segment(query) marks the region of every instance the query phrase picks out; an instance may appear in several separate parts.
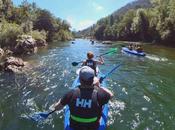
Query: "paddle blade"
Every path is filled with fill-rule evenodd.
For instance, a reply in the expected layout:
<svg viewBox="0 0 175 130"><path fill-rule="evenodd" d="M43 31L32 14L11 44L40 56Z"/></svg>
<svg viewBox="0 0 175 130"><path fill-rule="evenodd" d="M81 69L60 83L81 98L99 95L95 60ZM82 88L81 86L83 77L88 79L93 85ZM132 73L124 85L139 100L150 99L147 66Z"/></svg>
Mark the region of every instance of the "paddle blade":
<svg viewBox="0 0 175 130"><path fill-rule="evenodd" d="M98 56L97 57L103 56L108 54L115 53L117 52L117 48L111 48L109 51Z"/></svg>
<svg viewBox="0 0 175 130"><path fill-rule="evenodd" d="M110 51L112 53L117 52L117 48L111 48Z"/></svg>
<svg viewBox="0 0 175 130"><path fill-rule="evenodd" d="M114 55L112 54L117 53L117 48L112 48L110 52L109 51L109 55Z"/></svg>
<svg viewBox="0 0 175 130"><path fill-rule="evenodd" d="M105 78L106 77L100 77L99 82L102 83Z"/></svg>
<svg viewBox="0 0 175 130"><path fill-rule="evenodd" d="M72 62L72 66L76 66L80 63L75 62Z"/></svg>
<svg viewBox="0 0 175 130"><path fill-rule="evenodd" d="M34 114L29 116L30 119L37 122L44 120L49 116L49 113L47 112L36 112L38 113L34 113Z"/></svg>

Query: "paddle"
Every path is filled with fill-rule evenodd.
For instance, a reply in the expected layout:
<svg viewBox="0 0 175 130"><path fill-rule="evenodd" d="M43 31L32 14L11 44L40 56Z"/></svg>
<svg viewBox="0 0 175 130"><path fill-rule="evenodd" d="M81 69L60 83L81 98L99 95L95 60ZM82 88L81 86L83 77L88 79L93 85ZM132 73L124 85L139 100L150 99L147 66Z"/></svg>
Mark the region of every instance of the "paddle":
<svg viewBox="0 0 175 130"><path fill-rule="evenodd" d="M117 52L117 48L111 48L113 49L109 49L111 50L98 56L95 57L98 57L103 56L108 54L112 54L116 52ZM82 61L78 62L72 62L72 66L77 66L78 64L84 62Z"/></svg>
<svg viewBox="0 0 175 130"><path fill-rule="evenodd" d="M84 62L82 61L78 62L72 62L73 67L74 66L77 66L78 64Z"/></svg>
<svg viewBox="0 0 175 130"><path fill-rule="evenodd" d="M117 48L111 48L110 51L109 51L98 56L95 57L98 57L103 56L108 54L112 54L116 52L117 52Z"/></svg>
<svg viewBox="0 0 175 130"><path fill-rule="evenodd" d="M102 81L106 78L118 68L122 65L121 63L119 64L112 69L102 77L101 76L99 82L102 83Z"/></svg>
<svg viewBox="0 0 175 130"><path fill-rule="evenodd" d="M46 112L37 112L30 116L29 117L30 119L37 122L43 120L45 120L48 116L56 111L57 110L52 110L54 111Z"/></svg>
<svg viewBox="0 0 175 130"><path fill-rule="evenodd" d="M37 112L30 116L28 117L34 121L39 122L37 121L45 120L48 116L56 111L57 110L52 110L54 111L46 112ZM101 84L102 82L105 78L106 78L118 68L123 64L119 64L116 66L107 73L102 77L101 76L99 81L100 81Z"/></svg>

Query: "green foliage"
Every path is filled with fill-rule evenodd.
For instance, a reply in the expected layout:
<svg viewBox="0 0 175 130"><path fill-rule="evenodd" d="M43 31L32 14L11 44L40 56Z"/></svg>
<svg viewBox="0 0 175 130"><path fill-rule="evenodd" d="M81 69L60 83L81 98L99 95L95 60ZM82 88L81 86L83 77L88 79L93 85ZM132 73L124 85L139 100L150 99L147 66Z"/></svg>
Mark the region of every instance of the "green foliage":
<svg viewBox="0 0 175 130"><path fill-rule="evenodd" d="M7 46L12 47L14 47L16 44L16 40L18 36L19 34L20 36L23 32L22 33L22 28L18 25L14 23L9 23L5 21L4 21L0 23L0 46L3 47Z"/></svg>
<svg viewBox="0 0 175 130"><path fill-rule="evenodd" d="M60 32L55 33L53 37L53 41L62 41L71 40L72 38L72 34L69 32L61 29L61 30L58 31Z"/></svg>
<svg viewBox="0 0 175 130"><path fill-rule="evenodd" d="M157 42L168 43L172 44L175 43L175 0L150 0L151 2L151 7L148 3L147 4L148 0L142 0L146 2L144 3L139 3L139 0L123 7L109 16L101 19L97 22L97 24L90 29L83 30L82 33L88 36L91 35L91 37L95 36L94 37L99 40L127 40L136 41L153 42ZM81 32L78 33L81 34Z"/></svg>
<svg viewBox="0 0 175 130"><path fill-rule="evenodd" d="M38 31L44 30L48 32L48 39L46 40L51 41L54 34L53 35L54 31L54 28L55 30L54 25L54 19L52 15L49 11L45 10L39 10L38 12L38 16L36 20L35 22L34 20L34 29L36 30L40 30Z"/></svg>
<svg viewBox="0 0 175 130"><path fill-rule="evenodd" d="M155 9L157 13L155 17L159 18L158 19L158 22L156 28L159 33L161 41L170 43L172 43L170 42L175 43L175 36L174 38L175 32L175 22L174 18L175 16L174 11L175 13L175 6L174 8L175 2L175 0L165 0L167 1L159 0L160 1L155 0L153 1L158 5L155 8Z"/></svg>
<svg viewBox="0 0 175 130"><path fill-rule="evenodd" d="M69 23L65 20L63 20L61 24L61 29L65 30L69 30L70 26Z"/></svg>
<svg viewBox="0 0 175 130"><path fill-rule="evenodd" d="M54 30L54 24L53 26L54 20L52 14L50 12L46 10L39 10L37 19L36 20L34 23L34 29L43 30L50 31Z"/></svg>
<svg viewBox="0 0 175 130"><path fill-rule="evenodd" d="M138 9L136 15L136 17L134 17L131 29L132 29L133 33L138 36L137 38L142 41L147 41L148 35L149 23L148 19L146 15L146 10L142 9Z"/></svg>
<svg viewBox="0 0 175 130"><path fill-rule="evenodd" d="M120 21L119 24L117 21L116 25L116 29L119 41L120 40L132 40L133 36L132 38L131 34L133 31L133 29L131 27L133 22L133 18L134 18L136 13L135 12L134 10L129 10L131 11L128 11Z"/></svg>
<svg viewBox="0 0 175 130"><path fill-rule="evenodd" d="M30 3L26 0L23 0L23 1L19 7L14 7L11 0L0 0L0 46L5 47L5 46L14 47L16 44L16 40L18 36L18 35L25 34L31 35L35 40L45 40L49 41L58 40L67 40L72 39L72 34L69 30L70 26L66 21L59 18L54 17L49 11L41 9L37 7L36 3Z"/></svg>
<svg viewBox="0 0 175 130"><path fill-rule="evenodd" d="M11 0L0 0L0 19L3 18L7 19L7 20L11 17L13 8L13 4Z"/></svg>
<svg viewBox="0 0 175 130"><path fill-rule="evenodd" d="M46 40L47 36L47 34L44 30L40 31L36 30L34 30L29 33L27 34L29 35L33 36L31 37L34 38L36 40Z"/></svg>
<svg viewBox="0 0 175 130"><path fill-rule="evenodd" d="M106 28L106 25L101 25L96 28L94 36L95 36L97 40L103 40L104 38L104 32Z"/></svg>
<svg viewBox="0 0 175 130"><path fill-rule="evenodd" d="M103 34L104 39L109 40L114 40L115 38L114 33L112 27L108 26L107 25L104 31L104 36Z"/></svg>
<svg viewBox="0 0 175 130"><path fill-rule="evenodd" d="M67 40L70 40L65 38L69 38L70 34L69 36L70 31L70 29L69 31L70 26L65 20L61 21L60 19L56 18L53 16L52 15L49 11L45 10L38 10L38 15L36 19L36 21L34 21L34 29L40 30L44 30L48 32L47 39L48 41L52 41L56 39L60 39ZM57 38L54 36L57 35L59 34L62 35Z"/></svg>

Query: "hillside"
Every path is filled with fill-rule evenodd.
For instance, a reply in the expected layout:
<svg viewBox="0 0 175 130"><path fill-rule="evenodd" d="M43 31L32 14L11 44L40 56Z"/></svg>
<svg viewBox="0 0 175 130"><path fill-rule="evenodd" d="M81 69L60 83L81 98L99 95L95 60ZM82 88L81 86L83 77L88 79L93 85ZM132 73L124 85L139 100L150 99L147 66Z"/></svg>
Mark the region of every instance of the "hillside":
<svg viewBox="0 0 175 130"><path fill-rule="evenodd" d="M149 0L152 1L146 0L138 0L131 3L130 3L116 11L112 14L107 17L101 19L94 25L82 31L77 33L79 36L88 37L94 38L98 40L118 40L137 41L146 42L161 43L165 45L167 44L173 46L175 46L175 10L175 0Z"/></svg>
<svg viewBox="0 0 175 130"><path fill-rule="evenodd" d="M112 17L113 15L114 21L118 19L118 17L122 16L123 15L128 11L132 9L144 8L148 8L152 6L151 5L150 0L137 0L133 2L132 2L117 10L115 12L108 16L99 20L99 21L96 22L99 23L104 20L106 19L110 19L111 15ZM88 36L92 36L92 34L97 25L96 24L88 28L78 32L76 34L77 37L83 36L87 37Z"/></svg>

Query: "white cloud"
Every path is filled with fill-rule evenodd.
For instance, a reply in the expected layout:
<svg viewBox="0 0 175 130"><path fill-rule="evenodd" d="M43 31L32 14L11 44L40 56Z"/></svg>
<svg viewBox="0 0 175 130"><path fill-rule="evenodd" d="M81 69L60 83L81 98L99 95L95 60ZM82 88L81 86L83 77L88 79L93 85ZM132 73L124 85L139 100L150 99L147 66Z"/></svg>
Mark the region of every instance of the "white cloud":
<svg viewBox="0 0 175 130"><path fill-rule="evenodd" d="M100 5L95 2L93 2L92 5L95 9L97 11L101 11L105 8L104 7Z"/></svg>
<svg viewBox="0 0 175 130"><path fill-rule="evenodd" d="M71 25L71 30L72 30L76 29L77 31L80 30L86 29L88 27L94 24L96 22L94 20L90 20L86 19L86 20L77 21L74 17L70 15L71 16L67 16L66 18L67 22Z"/></svg>
<svg viewBox="0 0 175 130"><path fill-rule="evenodd" d="M68 23L71 23L69 24L74 25L76 21L72 16L67 16L66 21L67 19Z"/></svg>
<svg viewBox="0 0 175 130"><path fill-rule="evenodd" d="M96 22L93 20L82 20L84 21L79 21L81 22L77 23L78 24L76 29L78 30L82 30L94 24Z"/></svg>

